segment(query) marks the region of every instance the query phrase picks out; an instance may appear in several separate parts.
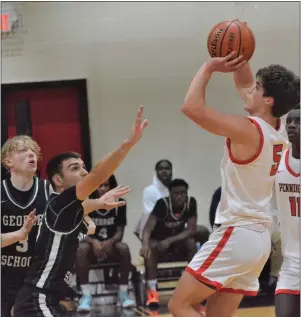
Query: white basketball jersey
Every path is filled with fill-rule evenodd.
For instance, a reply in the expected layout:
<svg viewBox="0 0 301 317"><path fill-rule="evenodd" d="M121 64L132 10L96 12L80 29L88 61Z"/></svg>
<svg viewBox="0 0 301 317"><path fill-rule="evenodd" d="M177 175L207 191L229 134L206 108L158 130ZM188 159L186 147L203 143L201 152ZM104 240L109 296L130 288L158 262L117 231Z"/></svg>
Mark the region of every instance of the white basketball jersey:
<svg viewBox="0 0 301 317"><path fill-rule="evenodd" d="M280 224L280 228L282 248L282 252L283 256L291 260L299 267L299 254L300 232L300 160L296 159L292 157L292 150L288 149L283 154L276 178L275 185L275 189L278 217Z"/></svg>
<svg viewBox="0 0 301 317"><path fill-rule="evenodd" d="M261 143L259 151L253 158L247 161L238 161L233 158L230 148L230 140L226 140L223 158L221 164L221 170L222 184L221 199L216 214L215 223L236 226L247 226L256 223L270 223L271 219L267 211L267 205L271 199L274 182L283 151L288 147L288 142L281 132L281 129L276 130L262 119L255 117L248 118L256 125L261 136Z"/></svg>

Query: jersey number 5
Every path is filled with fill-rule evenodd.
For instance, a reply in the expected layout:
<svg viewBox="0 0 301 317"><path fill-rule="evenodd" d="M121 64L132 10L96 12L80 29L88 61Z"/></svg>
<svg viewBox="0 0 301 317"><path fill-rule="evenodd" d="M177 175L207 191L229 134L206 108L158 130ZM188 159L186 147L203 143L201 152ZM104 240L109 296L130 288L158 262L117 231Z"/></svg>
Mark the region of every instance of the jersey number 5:
<svg viewBox="0 0 301 317"><path fill-rule="evenodd" d="M270 172L270 176L274 176L277 173L281 158L281 156L283 148L283 144L277 144L273 146L273 161L274 163L271 168Z"/></svg>
<svg viewBox="0 0 301 317"><path fill-rule="evenodd" d="M289 199L291 210L291 216L296 217L296 216L300 217L300 197L289 197Z"/></svg>
<svg viewBox="0 0 301 317"><path fill-rule="evenodd" d="M28 250L28 239L20 241L19 240L17 247L16 245L16 250L19 252L27 252Z"/></svg>

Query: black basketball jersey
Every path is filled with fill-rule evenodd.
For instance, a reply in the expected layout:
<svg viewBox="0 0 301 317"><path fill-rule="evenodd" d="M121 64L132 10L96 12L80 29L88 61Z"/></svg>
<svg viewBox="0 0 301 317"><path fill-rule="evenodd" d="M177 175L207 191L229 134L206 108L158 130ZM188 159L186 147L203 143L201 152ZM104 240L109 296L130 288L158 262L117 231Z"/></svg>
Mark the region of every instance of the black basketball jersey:
<svg viewBox="0 0 301 317"><path fill-rule="evenodd" d="M48 200L36 243L31 267L28 271L28 273L24 283L40 288L42 293L47 293L49 292L59 298L63 297L70 281L75 263L77 250L80 240L84 239L87 232L88 226L83 219L84 214L81 200L76 199L76 192L75 187L71 187L60 194L53 193Z"/></svg>
<svg viewBox="0 0 301 317"><path fill-rule="evenodd" d="M18 191L11 183L9 178L2 181L1 194L1 233L3 234L19 230L23 226L25 217L35 208L38 219L37 224L34 225L29 235L27 240L21 241L1 249L1 262L2 284L6 286L1 289L7 293L10 293L10 288L13 293L20 288L23 284L27 269L30 265L38 230L38 226L42 219L42 215L44 211L51 187L48 181L39 179L34 176L34 182L32 188L27 192Z"/></svg>
<svg viewBox="0 0 301 317"><path fill-rule="evenodd" d="M174 236L182 232L185 228L185 226L189 218L197 216L197 208L196 201L194 197L188 197L187 203L183 206L182 210L178 211L174 211L172 205L170 197L166 197L158 200L151 214L156 217L157 221L156 225L154 229L151 234L151 237L157 240L163 240L171 236Z"/></svg>
<svg viewBox="0 0 301 317"><path fill-rule="evenodd" d="M95 234L92 236L100 241L104 241L109 239L113 237L116 233L118 227L125 227L127 222L126 217L126 205L110 210L97 210L91 213L90 216L96 226ZM119 199L122 200L124 199Z"/></svg>

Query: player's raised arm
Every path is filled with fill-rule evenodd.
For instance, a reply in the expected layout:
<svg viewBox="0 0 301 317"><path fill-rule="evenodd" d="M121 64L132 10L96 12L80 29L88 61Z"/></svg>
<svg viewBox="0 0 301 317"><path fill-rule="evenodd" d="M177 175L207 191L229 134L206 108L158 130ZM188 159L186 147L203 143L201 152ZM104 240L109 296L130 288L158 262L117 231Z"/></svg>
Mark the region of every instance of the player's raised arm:
<svg viewBox="0 0 301 317"><path fill-rule="evenodd" d="M141 138L144 130L148 124L147 120L142 121L143 107L141 106L138 112L135 123L132 129L132 132L129 138L124 141L120 146L97 163L90 173L79 182L76 186L76 195L79 200L84 200L94 191L105 181L111 176L116 168L118 168L129 152Z"/></svg>
<svg viewBox="0 0 301 317"><path fill-rule="evenodd" d="M233 72L233 77L236 88L238 92L246 105L247 101L248 103L248 97L250 94L250 90L255 84L255 80L249 64L250 63L247 63L237 70Z"/></svg>
<svg viewBox="0 0 301 317"><path fill-rule="evenodd" d="M205 95L208 83L213 73L217 71L226 73L235 71L241 68L245 63L243 56L233 59L236 53L234 52L223 58L214 58L203 64L198 72L195 76L190 86L181 110L187 117L204 129L212 133L229 138L232 141L239 144L246 144L255 145L259 142L260 136L257 129L248 118L237 115L228 115L207 106Z"/></svg>

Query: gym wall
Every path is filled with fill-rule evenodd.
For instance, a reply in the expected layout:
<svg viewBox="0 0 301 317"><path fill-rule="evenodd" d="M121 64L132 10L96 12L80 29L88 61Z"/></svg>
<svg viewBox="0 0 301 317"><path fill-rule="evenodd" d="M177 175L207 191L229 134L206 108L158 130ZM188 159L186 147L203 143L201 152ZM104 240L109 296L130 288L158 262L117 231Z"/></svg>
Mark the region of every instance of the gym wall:
<svg viewBox="0 0 301 317"><path fill-rule="evenodd" d="M26 28L23 51L20 56L2 58L2 83L31 82L87 78L91 139L93 164L127 137L140 104L145 105L145 117L149 119L149 126L142 141L132 152L116 173L119 182L131 185L132 191L128 198L128 225L125 236L135 258L140 245L132 232L142 211L142 189L151 183L155 162L162 158L168 158L174 163L175 176L186 179L191 187L191 194L197 198L199 210L199 223L209 225L209 205L213 191L221 184L219 166L223 151L224 140L201 130L186 118L179 110L191 80L200 66L208 57L206 45L207 36L213 25L220 21L236 18L246 21L255 33L257 48L251 63L254 70L272 63L282 64L299 73L300 43L299 2L173 2L26 2L24 6L24 24ZM207 96L208 104L226 112L243 113L242 103L234 88L231 75L217 74L210 83Z"/></svg>

